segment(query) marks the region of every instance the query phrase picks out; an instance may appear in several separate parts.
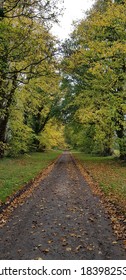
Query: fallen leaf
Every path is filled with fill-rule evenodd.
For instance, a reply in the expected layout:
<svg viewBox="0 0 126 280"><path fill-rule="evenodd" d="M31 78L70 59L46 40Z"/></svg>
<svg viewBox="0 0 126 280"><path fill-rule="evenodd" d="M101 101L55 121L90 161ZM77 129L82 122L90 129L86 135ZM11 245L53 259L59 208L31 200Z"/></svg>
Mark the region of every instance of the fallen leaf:
<svg viewBox="0 0 126 280"><path fill-rule="evenodd" d="M96 221L93 219L95 218L90 217L87 219L90 220L92 222Z"/></svg>
<svg viewBox="0 0 126 280"><path fill-rule="evenodd" d="M112 244L117 244L117 241L113 241Z"/></svg>
<svg viewBox="0 0 126 280"><path fill-rule="evenodd" d="M82 247L82 245L80 245L76 247L76 251L79 251Z"/></svg>
<svg viewBox="0 0 126 280"><path fill-rule="evenodd" d="M50 250L48 249L43 249L42 252L45 253L49 253Z"/></svg>
<svg viewBox="0 0 126 280"><path fill-rule="evenodd" d="M76 237L76 234L74 233L70 233L71 238L72 237Z"/></svg>
<svg viewBox="0 0 126 280"><path fill-rule="evenodd" d="M38 248L42 246L42 244L40 244L37 246Z"/></svg>
<svg viewBox="0 0 126 280"><path fill-rule="evenodd" d="M37 227L34 225L32 225L33 230L35 228Z"/></svg>
<svg viewBox="0 0 126 280"><path fill-rule="evenodd" d="M48 244L51 244L53 241L54 240L48 240Z"/></svg>
<svg viewBox="0 0 126 280"><path fill-rule="evenodd" d="M94 248L93 247L89 245L88 247L87 245L87 250L92 251L93 251Z"/></svg>
<svg viewBox="0 0 126 280"><path fill-rule="evenodd" d="M100 250L98 253L99 255L103 253L101 252Z"/></svg>
<svg viewBox="0 0 126 280"><path fill-rule="evenodd" d="M23 250L19 249L18 252L19 253Z"/></svg>
<svg viewBox="0 0 126 280"><path fill-rule="evenodd" d="M70 218L71 216L70 215L66 215L66 218Z"/></svg>
<svg viewBox="0 0 126 280"><path fill-rule="evenodd" d="M66 250L68 252L70 252L72 250L71 247L67 247Z"/></svg>

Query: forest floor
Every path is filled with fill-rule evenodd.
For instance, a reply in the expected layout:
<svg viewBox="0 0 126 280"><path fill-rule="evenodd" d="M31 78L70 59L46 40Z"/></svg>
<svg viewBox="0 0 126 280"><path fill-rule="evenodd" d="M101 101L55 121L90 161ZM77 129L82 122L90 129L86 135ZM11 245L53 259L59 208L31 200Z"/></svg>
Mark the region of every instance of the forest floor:
<svg viewBox="0 0 126 280"><path fill-rule="evenodd" d="M112 227L112 222L102 200L100 198L99 194L95 193L92 189L86 182L75 161L69 152L64 152L58 159L51 170L45 177L39 178L39 181L30 188L4 210L1 215L0 244L0 259L7 259L11 260L16 259L28 259L58 260L69 259L67 260L109 259L126 259L126 252L123 245L123 241L117 237Z"/></svg>

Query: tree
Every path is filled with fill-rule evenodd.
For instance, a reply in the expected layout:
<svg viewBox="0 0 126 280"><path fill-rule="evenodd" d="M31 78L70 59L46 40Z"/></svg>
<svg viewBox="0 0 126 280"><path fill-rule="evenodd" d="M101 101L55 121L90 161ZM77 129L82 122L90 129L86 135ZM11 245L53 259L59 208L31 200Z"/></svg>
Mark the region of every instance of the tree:
<svg viewBox="0 0 126 280"><path fill-rule="evenodd" d="M55 0L26 0L28 1L22 0L1 0L0 11L1 9L1 18L7 18L11 19L18 18L28 18L32 20L36 19L43 24L48 24L52 22L52 21L57 22L57 18L58 16L61 12L62 8L59 8L59 4L57 7L57 1ZM62 1L59 2L62 3Z"/></svg>
<svg viewBox="0 0 126 280"><path fill-rule="evenodd" d="M13 101L16 89L20 87L23 84L27 84L32 79L39 76L44 76L48 75L48 70L47 65L54 55L55 51L53 39L51 35L49 34L48 29L43 22L43 20L47 19L47 22L56 19L56 13L53 12L55 8L55 1L19 1L17 0L13 1L9 0L3 2L4 15L3 19L0 23L0 37L1 45L0 49L1 53L0 60L0 127L0 157L4 156L4 152L6 140L6 132L10 111L10 107Z"/></svg>
<svg viewBox="0 0 126 280"><path fill-rule="evenodd" d="M69 90L69 92L73 97L73 102L75 107L74 118L77 122L85 126L86 124L95 126L95 135L93 135L95 141L102 141L104 144L101 151L104 155L110 153L112 148L115 134L115 132L118 140L119 138L119 143L123 143L123 148L120 144L120 153L121 157L125 157L125 147L124 143L125 133L125 112L126 108L125 103L125 55L125 32L126 20L125 16L126 10L126 1L124 5L111 2L99 9L99 4L104 4L104 1L97 1L97 10L96 6L89 14L87 18L83 20L76 26L71 38L75 45L75 48L66 53L66 47L64 53L63 66L64 76L69 78L69 83L72 84L72 94ZM70 87L67 86L68 91Z"/></svg>
<svg viewBox="0 0 126 280"><path fill-rule="evenodd" d="M49 120L52 119L55 114L55 110L60 99L60 95L59 88L60 78L58 73L57 72L56 61L49 61L49 65L47 66L46 64L46 66L48 70L48 75L41 78L33 79L23 89L22 93L25 99L24 106L24 122L30 127L31 127L34 134L34 142L33 144L35 149L38 149L40 145L39 140L39 136L44 129Z"/></svg>
<svg viewBox="0 0 126 280"><path fill-rule="evenodd" d="M46 149L57 148L64 149L66 146L64 136L64 127L62 123L60 122L54 117L55 118L50 119L48 123L47 122L43 130L38 137L39 141L39 149L41 150Z"/></svg>

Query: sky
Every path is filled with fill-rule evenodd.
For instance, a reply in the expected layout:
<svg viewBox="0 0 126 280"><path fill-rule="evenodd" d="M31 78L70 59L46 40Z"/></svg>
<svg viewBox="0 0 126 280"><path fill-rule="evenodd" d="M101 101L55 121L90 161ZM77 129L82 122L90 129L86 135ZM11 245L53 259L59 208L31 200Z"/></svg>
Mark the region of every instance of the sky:
<svg viewBox="0 0 126 280"><path fill-rule="evenodd" d="M52 29L52 33L56 36L61 40L65 40L64 39L69 37L69 35L72 31L72 26L71 26L73 21L75 21L84 17L86 11L89 10L95 1L96 0L64 0L64 8L65 8L63 16L62 15L59 19L60 21L60 25L55 24Z"/></svg>

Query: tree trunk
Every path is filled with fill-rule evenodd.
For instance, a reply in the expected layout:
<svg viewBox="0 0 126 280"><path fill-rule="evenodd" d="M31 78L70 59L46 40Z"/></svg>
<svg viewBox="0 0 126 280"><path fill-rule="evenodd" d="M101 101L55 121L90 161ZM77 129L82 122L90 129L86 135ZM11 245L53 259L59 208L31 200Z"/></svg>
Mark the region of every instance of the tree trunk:
<svg viewBox="0 0 126 280"><path fill-rule="evenodd" d="M9 117L10 105L11 105L14 93L17 86L17 74L14 74L12 81L12 86L9 94L6 95L6 94L5 93L7 89L4 91L4 95L1 92L2 101L1 99L0 106L1 111L2 112L3 109L3 114L1 113L0 122L0 158L3 158L5 150L6 142L6 130ZM5 97L2 96L4 96L5 94Z"/></svg>
<svg viewBox="0 0 126 280"><path fill-rule="evenodd" d="M124 115L121 109L119 110L118 111L118 121L116 121L116 124L118 128L116 131L117 136L119 141L120 157L121 160L125 160L126 158L126 149L125 145L126 147L125 142L125 132L123 124L124 119Z"/></svg>
<svg viewBox="0 0 126 280"><path fill-rule="evenodd" d="M110 147L106 147L103 152L102 155L106 157L107 156L111 156L112 155L112 151Z"/></svg>
<svg viewBox="0 0 126 280"><path fill-rule="evenodd" d="M3 158L4 156L5 147L6 143L5 134L6 136L6 129L8 120L8 116L7 116L2 120L1 118L0 123L0 158Z"/></svg>

